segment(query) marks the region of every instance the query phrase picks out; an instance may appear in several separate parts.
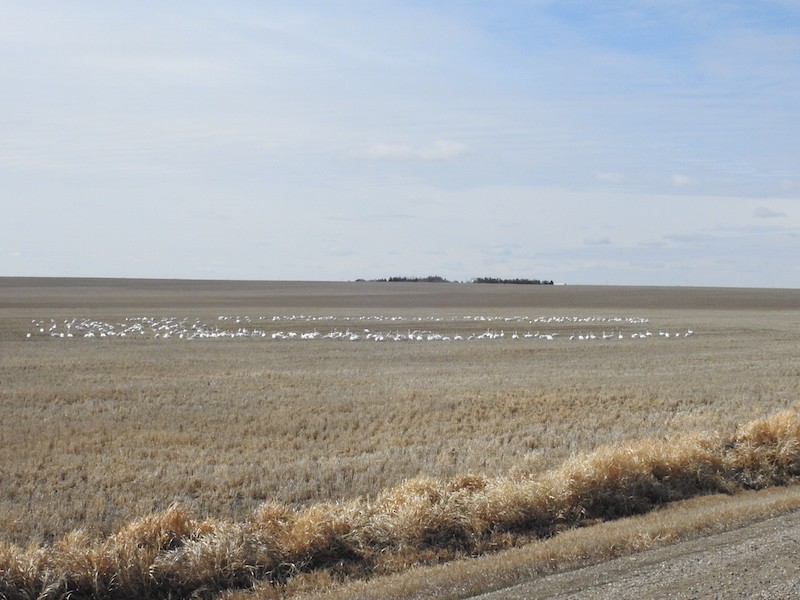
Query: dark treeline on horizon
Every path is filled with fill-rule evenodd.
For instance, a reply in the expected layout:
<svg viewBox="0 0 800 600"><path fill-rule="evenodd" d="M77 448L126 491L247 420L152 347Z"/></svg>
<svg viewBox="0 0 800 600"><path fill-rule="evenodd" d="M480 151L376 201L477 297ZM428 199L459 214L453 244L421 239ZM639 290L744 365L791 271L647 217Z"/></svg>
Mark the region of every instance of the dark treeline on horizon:
<svg viewBox="0 0 800 600"><path fill-rule="evenodd" d="M388 278L369 280L373 282L423 282L446 283L455 283L440 276L414 277L395 276Z"/></svg>
<svg viewBox="0 0 800 600"><path fill-rule="evenodd" d="M471 283L498 284L512 284L535 285L554 285L553 281L520 278L508 279L489 277L479 277L471 280ZM397 276L386 278L369 280L373 282L421 282L444 283L461 283L456 281L451 281L437 275L423 277L415 277ZM364 281L362 278L356 281Z"/></svg>
<svg viewBox="0 0 800 600"><path fill-rule="evenodd" d="M486 277L474 278L473 283L503 284L513 284L536 285L553 285L554 283L552 280L548 281L544 280L519 278L511 279L506 279Z"/></svg>

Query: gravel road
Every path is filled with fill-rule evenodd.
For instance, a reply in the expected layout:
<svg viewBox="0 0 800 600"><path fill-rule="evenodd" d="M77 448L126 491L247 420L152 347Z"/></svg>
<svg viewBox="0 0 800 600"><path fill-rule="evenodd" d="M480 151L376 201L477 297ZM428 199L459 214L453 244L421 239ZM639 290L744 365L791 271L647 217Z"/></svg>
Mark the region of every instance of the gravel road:
<svg viewBox="0 0 800 600"><path fill-rule="evenodd" d="M573 600L634 599L638 600L667 598L674 599L800 599L800 511L709 537L688 541L581 569L547 577L476 597L481 600L513 600L544 599Z"/></svg>

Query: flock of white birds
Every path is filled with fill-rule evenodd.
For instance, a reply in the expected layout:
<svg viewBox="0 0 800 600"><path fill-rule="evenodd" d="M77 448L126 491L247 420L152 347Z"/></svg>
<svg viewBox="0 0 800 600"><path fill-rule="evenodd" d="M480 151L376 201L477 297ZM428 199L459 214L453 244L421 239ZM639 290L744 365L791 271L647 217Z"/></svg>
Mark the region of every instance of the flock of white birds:
<svg viewBox="0 0 800 600"><path fill-rule="evenodd" d="M554 341L561 338L571 341L673 339L693 336L694 330L671 331L660 329L654 332L649 329L650 319L640 317L564 316L506 317L471 315L454 317L352 316L327 316L293 315L265 317L233 316L220 315L213 326L198 319L172 317L130 317L114 323L90 318L74 318L57 321L53 319L32 321L33 331L26 333L26 339L45 336L55 338L135 338L196 340L207 339L254 338L272 340L320 340L393 342L408 341L420 342L441 341L446 342L509 339ZM465 332L464 323L481 324L480 331ZM457 331L443 332L448 322L461 324ZM294 330L282 325L306 324L304 329ZM551 325L550 330L534 329L538 325ZM317 326L308 331L309 322Z"/></svg>

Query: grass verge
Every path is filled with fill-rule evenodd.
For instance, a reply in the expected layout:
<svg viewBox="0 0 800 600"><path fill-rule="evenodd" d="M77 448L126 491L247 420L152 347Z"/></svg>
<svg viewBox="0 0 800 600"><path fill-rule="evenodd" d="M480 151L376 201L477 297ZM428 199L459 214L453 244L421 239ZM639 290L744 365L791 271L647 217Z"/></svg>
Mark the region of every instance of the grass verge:
<svg viewBox="0 0 800 600"><path fill-rule="evenodd" d="M461 599L470 598L532 580L683 541L729 531L772 517L800 509L800 485L755 491L741 491L734 495L710 495L677 502L645 514L572 529L551 538L473 558L461 559L439 565L421 566L399 573L364 581L337 582L319 573L298 576L285 587L286 595L294 600L419 600L423 598ZM260 584L254 590L229 592L225 596L226 600L269 600L281 597L273 587Z"/></svg>

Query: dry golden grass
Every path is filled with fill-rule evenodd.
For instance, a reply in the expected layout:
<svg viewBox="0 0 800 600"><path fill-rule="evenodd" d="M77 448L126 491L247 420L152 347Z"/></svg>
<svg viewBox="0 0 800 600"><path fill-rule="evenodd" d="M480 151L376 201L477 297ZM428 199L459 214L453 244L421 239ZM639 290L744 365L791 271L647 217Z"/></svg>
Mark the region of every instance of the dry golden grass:
<svg viewBox="0 0 800 600"><path fill-rule="evenodd" d="M610 559L660 547L680 541L719 533L784 513L800 509L800 485L753 492L742 492L735 495L710 495L679 502L643 515L596 524L592 526L567 530L554 537L534 541L518 547L430 566L420 566L392 575L372 579L337 582L323 571L299 575L285 587L286 595L296 600L418 600L424 598L466 598L561 572L599 563ZM273 585L258 584L254 591L232 591L222 596L229 600L260 600L282 597Z"/></svg>
<svg viewBox="0 0 800 600"><path fill-rule="evenodd" d="M503 548L596 520L642 512L666 502L698 494L782 484L798 476L797 422L800 370L796 347L800 299L795 291L579 288L502 290L510 286L425 286L349 284L218 284L159 282L58 282L2 280L0 287L0 462L3 466L0 488L0 557L6 594L30 597L49 589L54 596L69 589L100 597L140 597L250 585L251 581L292 582L285 587L267 586L262 593L333 585L341 576L359 577ZM476 343L369 344L244 340L24 340L32 319L62 319L81 315L110 320L139 315L177 315L213 321L220 314L282 315L302 313L336 316L325 328L354 326L349 317L397 314L412 318L442 317L446 321L423 326L465 333L484 330L464 315L557 315L646 316L652 329L695 330L696 336L678 341L568 343L565 335L579 326L561 327L562 338L555 343L502 340ZM599 334L604 324L581 326Z"/></svg>

